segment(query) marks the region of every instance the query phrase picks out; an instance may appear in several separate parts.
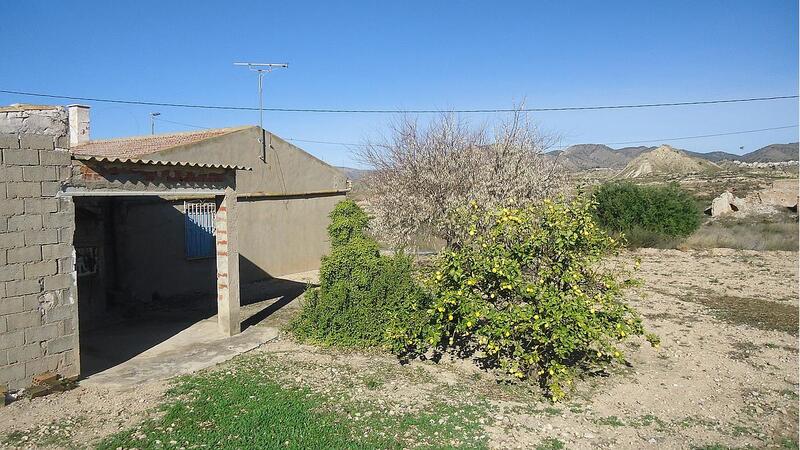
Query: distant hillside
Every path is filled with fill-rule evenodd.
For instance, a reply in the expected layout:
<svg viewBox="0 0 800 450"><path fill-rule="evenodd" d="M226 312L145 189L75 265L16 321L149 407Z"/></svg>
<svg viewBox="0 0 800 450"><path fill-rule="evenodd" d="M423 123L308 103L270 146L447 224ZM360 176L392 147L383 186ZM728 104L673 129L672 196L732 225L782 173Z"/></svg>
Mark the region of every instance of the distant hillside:
<svg viewBox="0 0 800 450"><path fill-rule="evenodd" d="M598 168L621 168L625 166L630 159L624 154L616 151L608 146L600 144L579 144L565 148L558 156L559 160L566 166L571 169L578 170L584 170Z"/></svg>
<svg viewBox="0 0 800 450"><path fill-rule="evenodd" d="M742 156L738 159L745 162L780 162L785 161L800 160L798 143L778 144L772 144Z"/></svg>
<svg viewBox="0 0 800 450"><path fill-rule="evenodd" d="M691 156L703 159L717 163L724 160L736 160L741 158L741 156L726 152L722 151L715 151L706 153L683 150L686 154Z"/></svg>
<svg viewBox="0 0 800 450"><path fill-rule="evenodd" d="M369 172L369 170L353 168L342 166L336 166L336 168L345 174L349 179L353 181L357 181L367 173Z"/></svg>
<svg viewBox="0 0 800 450"><path fill-rule="evenodd" d="M600 168L622 169L635 158L658 147L643 146L618 148L617 150L602 144L576 144L563 150L550 152L546 156L555 157L568 169L577 171ZM716 163L726 160L737 160L747 162L774 162L798 160L798 142L789 144L772 144L745 155L738 155L724 151L696 152L684 150L679 150L690 157L698 158Z"/></svg>
<svg viewBox="0 0 800 450"><path fill-rule="evenodd" d="M688 155L686 152L675 149L667 145L663 145L655 149L643 153L631 160L621 172L616 176L619 178L635 178L645 176L661 174L683 174L709 172L720 170L720 167L714 163L706 160Z"/></svg>

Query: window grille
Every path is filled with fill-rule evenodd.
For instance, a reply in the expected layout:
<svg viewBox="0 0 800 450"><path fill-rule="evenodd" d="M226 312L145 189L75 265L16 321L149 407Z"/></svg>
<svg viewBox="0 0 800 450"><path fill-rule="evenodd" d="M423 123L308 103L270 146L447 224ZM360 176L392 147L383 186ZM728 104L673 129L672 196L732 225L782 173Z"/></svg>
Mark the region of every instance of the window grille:
<svg viewBox="0 0 800 450"><path fill-rule="evenodd" d="M214 203L202 202L184 202L185 220L185 252L187 258L200 258L213 257L215 254L215 216L216 206Z"/></svg>

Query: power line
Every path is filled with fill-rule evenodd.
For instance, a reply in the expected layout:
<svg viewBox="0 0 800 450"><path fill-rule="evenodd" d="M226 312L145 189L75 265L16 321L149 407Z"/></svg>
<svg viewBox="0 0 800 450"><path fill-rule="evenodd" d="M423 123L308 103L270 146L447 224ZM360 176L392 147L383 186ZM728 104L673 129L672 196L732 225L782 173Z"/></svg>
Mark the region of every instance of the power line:
<svg viewBox="0 0 800 450"><path fill-rule="evenodd" d="M210 127L207 127L185 123L173 121L157 117L155 120L176 125L200 129L210 129Z"/></svg>
<svg viewBox="0 0 800 450"><path fill-rule="evenodd" d="M760 132L793 128L797 128L799 126L795 124L796 125L791 125L758 129L738 131L722 133L700 135L668 138L635 141L619 142L610 142L605 145L621 145L641 143L664 142L669 141L685 140L712 137L716 137L734 135L753 133Z"/></svg>
<svg viewBox="0 0 800 450"><path fill-rule="evenodd" d="M688 136L666 138L634 141L614 142L607 142L603 145L622 145L642 143L663 142L694 139L711 137L715 137L744 134L784 129L797 128L799 125L789 125L783 126L730 132ZM295 142L303 142L320 144L339 145L348 147L355 146L357 147L364 146L364 144L349 143L342 142L322 141L286 138L287 140ZM552 148L566 148L572 145L556 146Z"/></svg>
<svg viewBox="0 0 800 450"><path fill-rule="evenodd" d="M658 142L664 142L704 138L746 134L794 128L799 127L796 123L795 125L790 125L748 130L744 130L728 132L698 135L652 139L632 141L610 142L605 142L604 145L619 145L640 144ZM301 139L299 138L286 138L287 141L331 145L336 145L348 147L363 147L365 144L330 141ZM163 119L159 117L156 120L173 124L200 129L209 129L206 127ZM570 145L554 146L555 149L566 148L575 144Z"/></svg>
<svg viewBox="0 0 800 450"><path fill-rule="evenodd" d="M264 111L277 112L321 113L407 114L422 114L447 112L454 113L505 113L518 111L527 112L579 111L669 107L741 103L790 99L797 99L799 95L785 95L783 96L759 97L697 101L610 105L588 106L554 107L523 108L518 110L510 108L476 109L336 109L312 108L264 108ZM65 100L167 107L241 111L256 111L260 108L240 106L210 105L115 99L69 96L9 90L0 90L0 93Z"/></svg>

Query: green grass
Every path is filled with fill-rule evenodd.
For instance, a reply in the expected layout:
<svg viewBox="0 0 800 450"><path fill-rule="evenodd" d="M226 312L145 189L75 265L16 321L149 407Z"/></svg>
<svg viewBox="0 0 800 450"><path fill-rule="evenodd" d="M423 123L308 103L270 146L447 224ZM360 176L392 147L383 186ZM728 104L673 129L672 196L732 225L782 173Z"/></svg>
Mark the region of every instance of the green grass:
<svg viewBox="0 0 800 450"><path fill-rule="evenodd" d="M565 448L565 444L557 439L553 438L547 438L538 445L536 446L536 450L561 450Z"/></svg>
<svg viewBox="0 0 800 450"><path fill-rule="evenodd" d="M625 424L621 419L616 416L610 416L606 417L602 417L594 420L595 424L607 426L616 427L624 426Z"/></svg>
<svg viewBox="0 0 800 450"><path fill-rule="evenodd" d="M204 446L208 448L283 448L296 449L317 448L336 449L429 447L434 448L486 448L486 438L479 423L484 411L482 407L457 403L434 402L422 411L403 412L393 415L387 414L386 405L377 405L314 392L306 388L286 385L275 376L275 370L258 357L244 357L234 362L230 368L181 378L168 392L162 418L148 420L138 426L109 437L99 444L100 449L180 447Z"/></svg>

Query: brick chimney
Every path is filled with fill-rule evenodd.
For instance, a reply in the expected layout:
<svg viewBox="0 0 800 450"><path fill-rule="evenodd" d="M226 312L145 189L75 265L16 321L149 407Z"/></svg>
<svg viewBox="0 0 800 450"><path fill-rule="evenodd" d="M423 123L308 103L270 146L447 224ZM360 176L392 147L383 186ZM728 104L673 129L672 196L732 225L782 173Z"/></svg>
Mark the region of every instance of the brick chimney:
<svg viewBox="0 0 800 450"><path fill-rule="evenodd" d="M70 147L72 147L88 142L90 138L90 107L86 105L74 104L68 106L69 133Z"/></svg>

